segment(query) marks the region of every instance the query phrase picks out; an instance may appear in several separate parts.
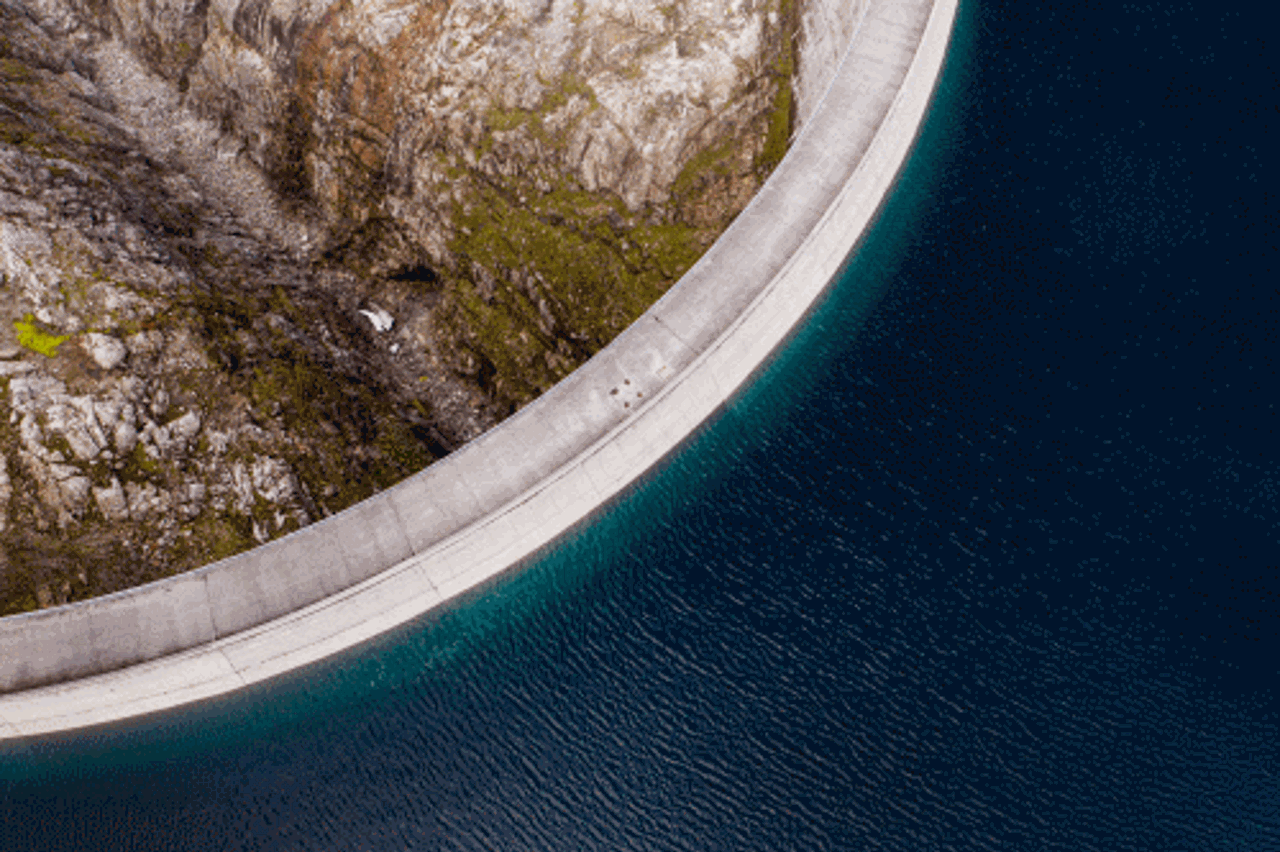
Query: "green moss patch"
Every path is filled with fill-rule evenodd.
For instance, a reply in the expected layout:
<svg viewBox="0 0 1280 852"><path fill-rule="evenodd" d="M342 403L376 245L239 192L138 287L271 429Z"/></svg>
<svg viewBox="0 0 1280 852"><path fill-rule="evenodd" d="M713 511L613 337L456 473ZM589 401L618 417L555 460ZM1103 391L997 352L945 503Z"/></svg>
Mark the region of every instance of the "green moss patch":
<svg viewBox="0 0 1280 852"><path fill-rule="evenodd" d="M686 197L710 174L726 176L731 173L733 159L738 140L730 139L719 145L708 148L695 154L682 168L672 185L672 194L678 198Z"/></svg>
<svg viewBox="0 0 1280 852"><path fill-rule="evenodd" d="M17 340L20 345L30 350L50 358L56 357L59 345L70 339L71 335L57 335L49 333L41 328L32 314L26 314L23 320L14 320L14 327L17 333Z"/></svg>
<svg viewBox="0 0 1280 852"><path fill-rule="evenodd" d="M708 244L710 235L680 224L632 225L626 222L629 212L619 199L575 189L563 183L545 194L528 185L498 188L483 183L465 208L456 209L454 221L460 227L450 249L468 261L473 273L452 287L438 316L444 330L466 353L459 356L464 368L504 405L519 406L536 397L609 341L634 320L694 262Z"/></svg>
<svg viewBox="0 0 1280 852"><path fill-rule="evenodd" d="M16 83L30 83L36 81L36 76L32 68L26 64L15 59L0 56L0 81Z"/></svg>
<svg viewBox="0 0 1280 852"><path fill-rule="evenodd" d="M485 115L485 122L489 132L481 142L478 150L481 156L494 146L492 132L507 132L526 126L530 134L541 142L554 147L564 146L569 133L580 116L576 117L556 133L551 133L544 125L545 118L568 104L572 97L579 96L587 102L587 113L599 108L599 101L594 91L586 81L575 75L570 74L560 77L541 99L535 109L505 109L497 107L491 108Z"/></svg>
<svg viewBox="0 0 1280 852"><path fill-rule="evenodd" d="M763 149L756 159L756 168L766 177L784 157L789 145L794 127L795 109L792 92L795 69L795 52L793 34L798 30L798 14L794 0L782 0L779 10L783 21L783 29L780 50L771 67L771 77L776 88Z"/></svg>

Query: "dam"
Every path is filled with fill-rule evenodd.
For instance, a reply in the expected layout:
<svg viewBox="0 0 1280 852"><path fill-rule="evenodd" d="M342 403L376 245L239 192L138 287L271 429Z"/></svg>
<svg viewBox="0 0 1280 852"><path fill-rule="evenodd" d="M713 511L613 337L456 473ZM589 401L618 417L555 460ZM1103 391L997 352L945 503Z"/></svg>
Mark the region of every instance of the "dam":
<svg viewBox="0 0 1280 852"><path fill-rule="evenodd" d="M749 380L820 298L877 212L910 150L936 84L955 15L955 3L873 0L866 7L829 86L771 178L729 229L676 286L602 352L520 412L426 470L354 507L265 546L181 576L90 601L0 620L0 737L18 738L110 723L231 692L341 652L407 621L523 563L616 497L685 440Z"/></svg>

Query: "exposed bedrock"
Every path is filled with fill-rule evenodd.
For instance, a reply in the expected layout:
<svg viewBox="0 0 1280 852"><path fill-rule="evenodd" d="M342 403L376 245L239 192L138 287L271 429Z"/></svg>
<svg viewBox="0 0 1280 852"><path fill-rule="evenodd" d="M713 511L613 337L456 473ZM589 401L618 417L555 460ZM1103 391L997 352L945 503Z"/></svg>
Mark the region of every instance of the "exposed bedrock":
<svg viewBox="0 0 1280 852"><path fill-rule="evenodd" d="M0 0L0 615L92 596L181 571L274 537L370 495L474 437L552 385L611 339L669 287L738 213L778 161L855 24L861 4L818 0L436 0Z"/></svg>

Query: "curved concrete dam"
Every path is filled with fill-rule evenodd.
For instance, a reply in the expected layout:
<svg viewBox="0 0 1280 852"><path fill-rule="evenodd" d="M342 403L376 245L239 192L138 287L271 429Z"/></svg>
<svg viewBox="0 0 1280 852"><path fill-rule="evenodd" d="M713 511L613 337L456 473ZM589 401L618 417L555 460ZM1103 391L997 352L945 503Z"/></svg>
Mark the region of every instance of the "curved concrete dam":
<svg viewBox="0 0 1280 852"><path fill-rule="evenodd" d="M569 377L496 428L396 487L285 538L193 572L91 601L0 619L0 739L33 736L117 721L220 695L322 659L401 624L529 559L651 469L730 399L782 342L825 290L877 212L910 150L943 64L958 0L871 0L824 96L764 188L699 262L630 328Z"/></svg>

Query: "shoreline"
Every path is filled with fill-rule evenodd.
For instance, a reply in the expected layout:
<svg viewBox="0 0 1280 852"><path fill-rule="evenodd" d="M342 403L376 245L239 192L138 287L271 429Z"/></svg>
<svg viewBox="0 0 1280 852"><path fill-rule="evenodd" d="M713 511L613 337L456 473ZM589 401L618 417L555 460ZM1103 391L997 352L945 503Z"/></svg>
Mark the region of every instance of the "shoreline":
<svg viewBox="0 0 1280 852"><path fill-rule="evenodd" d="M638 321L580 369L497 427L426 470L348 510L263 547L180 576L90 601L0 620L0 739L33 736L117 721L224 694L337 653L395 627L523 562L597 510L665 457L733 395L794 328L822 294L881 206L915 140L941 70L957 0L872 0L830 88L769 181L712 249Z"/></svg>

